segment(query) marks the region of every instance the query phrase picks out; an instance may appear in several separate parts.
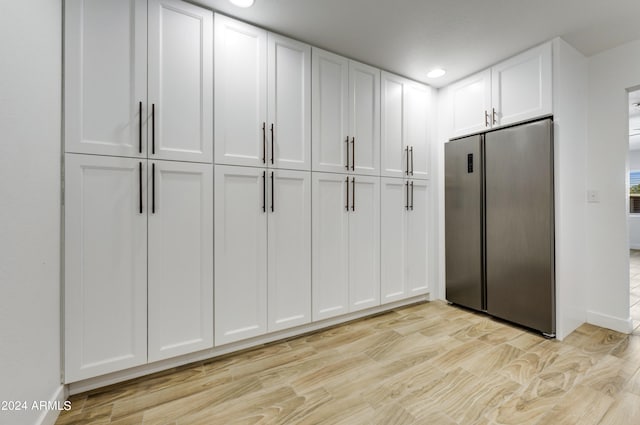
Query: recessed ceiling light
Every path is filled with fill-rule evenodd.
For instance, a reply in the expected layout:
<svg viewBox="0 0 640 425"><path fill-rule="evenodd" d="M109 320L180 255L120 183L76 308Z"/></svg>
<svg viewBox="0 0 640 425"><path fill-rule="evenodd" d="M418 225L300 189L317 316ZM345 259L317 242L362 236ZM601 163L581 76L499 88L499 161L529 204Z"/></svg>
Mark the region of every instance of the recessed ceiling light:
<svg viewBox="0 0 640 425"><path fill-rule="evenodd" d="M253 5L254 4L254 0L230 0L231 3L239 7L246 8L247 8Z"/></svg>
<svg viewBox="0 0 640 425"><path fill-rule="evenodd" d="M435 68L428 72L427 75L428 78L438 78L444 75L445 75L446 71L443 69L439 68Z"/></svg>

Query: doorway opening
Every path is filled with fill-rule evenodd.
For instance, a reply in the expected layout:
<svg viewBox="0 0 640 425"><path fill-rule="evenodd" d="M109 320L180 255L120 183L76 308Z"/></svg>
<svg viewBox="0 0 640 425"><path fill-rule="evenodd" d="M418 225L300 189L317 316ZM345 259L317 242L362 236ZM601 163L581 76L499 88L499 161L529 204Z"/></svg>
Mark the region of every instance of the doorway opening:
<svg viewBox="0 0 640 425"><path fill-rule="evenodd" d="M640 334L640 88L628 92L629 131L628 174L627 172L628 205L629 254L630 292L629 298L630 302L630 315L633 322L633 334Z"/></svg>

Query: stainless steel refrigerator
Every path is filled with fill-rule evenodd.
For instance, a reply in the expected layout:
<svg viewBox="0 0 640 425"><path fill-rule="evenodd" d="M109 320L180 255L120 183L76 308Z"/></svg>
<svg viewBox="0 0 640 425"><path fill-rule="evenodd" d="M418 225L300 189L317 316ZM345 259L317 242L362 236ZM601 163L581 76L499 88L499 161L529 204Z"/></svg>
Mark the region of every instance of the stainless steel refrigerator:
<svg viewBox="0 0 640 425"><path fill-rule="evenodd" d="M537 121L468 137L452 140L445 145L445 197L446 297L449 302L477 310L540 331L547 336L555 336L555 272L554 227L553 124L551 119Z"/></svg>

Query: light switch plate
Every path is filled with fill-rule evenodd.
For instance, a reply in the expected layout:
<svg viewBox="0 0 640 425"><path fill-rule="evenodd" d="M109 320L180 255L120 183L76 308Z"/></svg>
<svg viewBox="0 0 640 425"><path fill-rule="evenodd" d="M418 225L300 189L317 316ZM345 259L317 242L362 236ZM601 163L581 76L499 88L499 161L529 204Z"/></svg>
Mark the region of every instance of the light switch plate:
<svg viewBox="0 0 640 425"><path fill-rule="evenodd" d="M595 190L588 190L587 193L587 201L590 203L598 203L600 202L600 198L599 191Z"/></svg>

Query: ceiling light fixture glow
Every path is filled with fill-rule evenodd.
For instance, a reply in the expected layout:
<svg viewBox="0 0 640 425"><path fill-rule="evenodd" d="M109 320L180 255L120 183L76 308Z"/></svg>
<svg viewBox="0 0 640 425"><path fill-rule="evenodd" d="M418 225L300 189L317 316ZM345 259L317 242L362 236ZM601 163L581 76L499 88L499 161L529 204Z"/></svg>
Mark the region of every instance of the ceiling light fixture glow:
<svg viewBox="0 0 640 425"><path fill-rule="evenodd" d="M427 73L427 77L430 78L437 78L441 77L446 74L446 71L443 69L439 68L435 68Z"/></svg>
<svg viewBox="0 0 640 425"><path fill-rule="evenodd" d="M230 0L231 3L239 7L246 8L250 7L254 4L254 0Z"/></svg>

